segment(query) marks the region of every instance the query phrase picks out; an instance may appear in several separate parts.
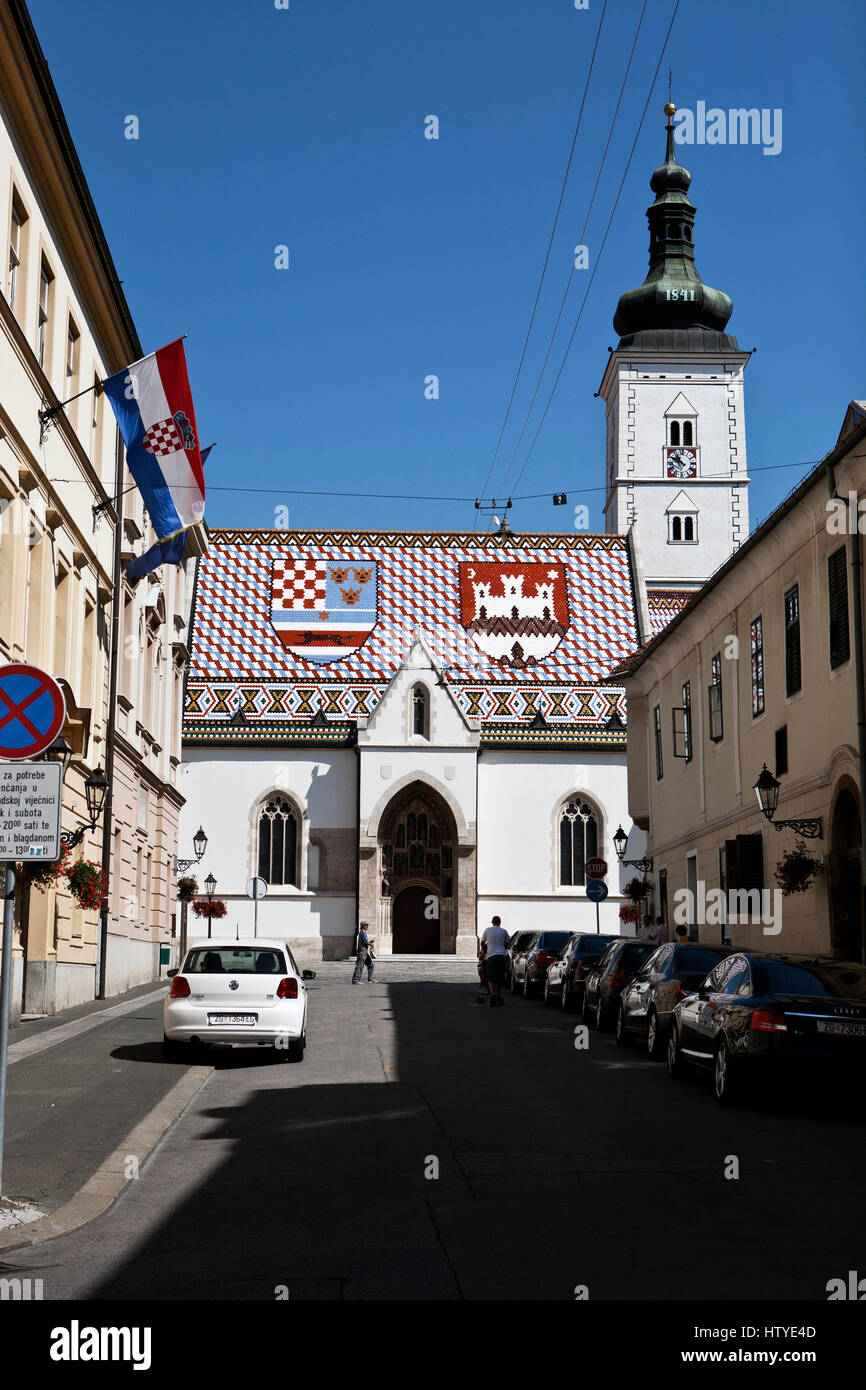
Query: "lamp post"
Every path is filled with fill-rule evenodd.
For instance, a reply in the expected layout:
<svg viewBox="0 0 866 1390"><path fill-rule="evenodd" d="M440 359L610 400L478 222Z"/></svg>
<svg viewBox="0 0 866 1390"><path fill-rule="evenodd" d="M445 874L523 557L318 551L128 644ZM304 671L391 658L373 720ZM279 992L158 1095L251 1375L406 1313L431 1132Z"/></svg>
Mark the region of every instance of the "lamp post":
<svg viewBox="0 0 866 1390"><path fill-rule="evenodd" d="M760 810L778 832L784 828L792 828L796 834L804 838L823 838L822 823L821 818L796 818L778 821L774 820L779 798L780 783L769 771L765 762L754 787Z"/></svg>
<svg viewBox="0 0 866 1390"><path fill-rule="evenodd" d="M217 882L211 871L205 880L205 887L207 894L209 903L208 926L208 939L211 938L212 913L213 899L217 884Z"/></svg>
<svg viewBox="0 0 866 1390"><path fill-rule="evenodd" d="M618 861L623 865L636 867L645 875L653 870L653 858L629 859L624 858L628 842L628 836L620 824L616 833L613 837L613 842Z"/></svg>
<svg viewBox="0 0 866 1390"><path fill-rule="evenodd" d="M74 831L63 832L60 837L61 846L65 852L80 844L87 830L94 830L102 812L108 787L108 782L102 770L98 768L86 779L84 784L88 818L88 822L80 824ZM64 740L59 739L51 746L52 750L62 743L65 748L59 748L58 752L63 762L63 773L64 777L71 755L71 750Z"/></svg>
<svg viewBox="0 0 866 1390"><path fill-rule="evenodd" d="M200 862L206 850L209 839L201 826L193 838L193 844L195 855L195 859L174 859L174 872L176 877L182 874L196 862ZM188 903L184 899L181 903L181 919L180 946L178 966L182 965L186 953L187 941L187 919Z"/></svg>

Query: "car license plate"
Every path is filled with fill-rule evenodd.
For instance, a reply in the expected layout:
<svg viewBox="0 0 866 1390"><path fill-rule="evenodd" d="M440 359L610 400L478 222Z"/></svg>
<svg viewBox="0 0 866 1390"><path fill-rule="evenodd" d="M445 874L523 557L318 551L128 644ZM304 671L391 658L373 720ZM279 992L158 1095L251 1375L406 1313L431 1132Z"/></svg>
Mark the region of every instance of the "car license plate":
<svg viewBox="0 0 866 1390"><path fill-rule="evenodd" d="M208 1020L209 1026L232 1025L242 1025L251 1026L256 1024L257 1020L257 1014L224 1013L222 1014L208 1014Z"/></svg>
<svg viewBox="0 0 866 1390"><path fill-rule="evenodd" d="M820 1019L817 1022L817 1030L822 1033L847 1036L857 1036L866 1037L866 1023L824 1020Z"/></svg>

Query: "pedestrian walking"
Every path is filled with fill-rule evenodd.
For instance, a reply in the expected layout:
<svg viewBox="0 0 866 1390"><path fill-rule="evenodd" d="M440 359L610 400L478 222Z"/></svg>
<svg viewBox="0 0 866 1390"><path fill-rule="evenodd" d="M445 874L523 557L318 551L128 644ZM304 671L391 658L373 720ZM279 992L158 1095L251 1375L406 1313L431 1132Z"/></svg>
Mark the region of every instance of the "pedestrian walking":
<svg viewBox="0 0 866 1390"><path fill-rule="evenodd" d="M502 987L506 978L507 949L508 933L502 928L500 916L493 916L490 926L485 929L481 939L481 949L484 953L484 976L490 996L490 1006L505 1006L501 996Z"/></svg>
<svg viewBox="0 0 866 1390"><path fill-rule="evenodd" d="M352 984L361 984L363 975L363 970L366 963L368 974L368 982L372 982L374 967L374 958L371 954L372 941L368 934L368 922L362 921L359 925L355 967L352 979Z"/></svg>

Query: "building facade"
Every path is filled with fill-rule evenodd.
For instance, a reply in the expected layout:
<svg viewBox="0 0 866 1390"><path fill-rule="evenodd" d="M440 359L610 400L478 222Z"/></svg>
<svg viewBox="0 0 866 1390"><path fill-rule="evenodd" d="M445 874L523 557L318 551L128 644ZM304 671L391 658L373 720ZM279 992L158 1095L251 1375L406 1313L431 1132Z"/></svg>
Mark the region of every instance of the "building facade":
<svg viewBox="0 0 866 1390"><path fill-rule="evenodd" d="M97 767L108 767L110 668L118 436L112 411L94 385L143 353L41 49L23 3L0 0L0 226L5 244L0 299L0 663L26 661L58 677L66 695L67 721L62 734L73 751L64 786L63 829L73 831L85 821L84 781ZM74 854L102 865L104 834L110 839L107 924L77 904L62 880L43 893L22 872L17 891L12 1015L43 1014L93 999L103 972L107 994L157 976L159 941L168 937L174 904L173 863L181 798L178 786L186 595L184 573L174 566L135 586L121 582L116 738L110 819L89 830ZM129 474L122 472L122 552L127 560L154 540ZM44 431L38 413L68 401Z"/></svg>
<svg viewBox="0 0 866 1390"><path fill-rule="evenodd" d="M510 930L539 926L596 929L596 907L586 898L586 859L600 854L610 863L609 897L597 916L603 931L618 932L622 882L611 840L625 812L625 711L621 689L604 683L604 674L637 636L628 539L610 536L215 531L198 568L184 730L182 844L202 825L209 839L199 876L212 871L228 911L223 930L253 931L285 937L304 958L345 958L359 918L370 922L381 952L474 955L478 931L497 912ZM267 881L267 896L255 909L245 890L255 876Z"/></svg>
<svg viewBox="0 0 866 1390"><path fill-rule="evenodd" d="M857 682L863 680L862 549L866 485L866 428L863 403L851 403L837 446L659 634L616 674L624 679L628 698L628 774L630 815L647 834L657 901L671 924L678 901L693 939L775 951L828 954L859 961L864 959L863 912L862 778L866 747L859 744L858 726L866 717ZM783 894L777 874L799 842L818 865L806 890ZM765 767L779 785L777 809L771 824L760 807L754 786ZM732 900L731 890L756 896Z"/></svg>

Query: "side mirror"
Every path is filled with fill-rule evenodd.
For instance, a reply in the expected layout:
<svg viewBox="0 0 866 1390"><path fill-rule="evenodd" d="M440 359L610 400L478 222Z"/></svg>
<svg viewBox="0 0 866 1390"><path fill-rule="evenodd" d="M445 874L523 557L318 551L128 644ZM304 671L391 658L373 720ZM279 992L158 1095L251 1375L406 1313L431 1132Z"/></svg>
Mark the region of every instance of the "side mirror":
<svg viewBox="0 0 866 1390"><path fill-rule="evenodd" d="M178 969L172 969L166 972L166 978L172 978L179 973Z"/></svg>
<svg viewBox="0 0 866 1390"><path fill-rule="evenodd" d="M307 968L302 971L302 978L306 980L316 979L316 972Z"/></svg>

